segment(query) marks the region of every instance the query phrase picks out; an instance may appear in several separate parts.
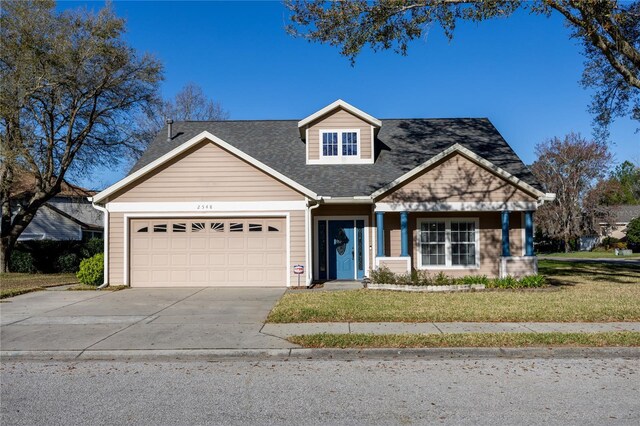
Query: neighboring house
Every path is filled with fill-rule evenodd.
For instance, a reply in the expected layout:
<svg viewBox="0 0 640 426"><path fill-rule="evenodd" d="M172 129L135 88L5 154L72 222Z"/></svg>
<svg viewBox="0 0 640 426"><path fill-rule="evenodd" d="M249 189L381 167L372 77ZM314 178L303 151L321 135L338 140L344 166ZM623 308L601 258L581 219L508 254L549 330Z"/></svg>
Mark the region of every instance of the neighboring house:
<svg viewBox="0 0 640 426"><path fill-rule="evenodd" d="M93 238L103 238L103 213L95 209L87 198L93 196L95 192L64 182L61 187L60 193L50 199L39 209L31 222L19 237L17 241L42 240L87 240ZM33 188L35 178L24 172L19 174L12 188L13 193L15 198L19 198L22 193Z"/></svg>
<svg viewBox="0 0 640 426"><path fill-rule="evenodd" d="M535 274L538 266L533 251L533 213L542 202L555 196L542 191L529 171L488 119L378 119L340 100L299 121L285 120L197 122L176 122L154 140L127 177L93 197L94 204L107 209L108 237L105 266L108 283L136 286L296 286L299 272L304 269L301 282L361 279L382 264L399 273L419 269L456 276L471 274L494 276Z"/></svg>
<svg viewBox="0 0 640 426"><path fill-rule="evenodd" d="M602 239L609 237L620 239L626 238L626 229L630 221L635 218L640 216L640 205L618 205L611 207L615 218L613 225L605 223L600 223L600 227Z"/></svg>

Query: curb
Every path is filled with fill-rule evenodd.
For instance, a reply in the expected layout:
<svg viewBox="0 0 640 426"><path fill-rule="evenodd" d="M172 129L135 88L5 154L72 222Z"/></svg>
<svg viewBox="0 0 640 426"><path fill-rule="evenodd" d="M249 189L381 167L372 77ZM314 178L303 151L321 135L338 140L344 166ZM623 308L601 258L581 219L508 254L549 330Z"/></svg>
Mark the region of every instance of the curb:
<svg viewBox="0 0 640 426"><path fill-rule="evenodd" d="M113 350L59 351L0 351L0 360L5 361L244 361L277 360L345 360L368 359L392 359L396 360L411 359L439 360L446 359L471 359L494 358L521 359L541 358L548 359L593 358L629 358L640 359L640 347L575 348L563 347L536 347L534 348L428 348L408 349L378 348L356 349L310 349L304 348L282 349L205 349L183 350Z"/></svg>

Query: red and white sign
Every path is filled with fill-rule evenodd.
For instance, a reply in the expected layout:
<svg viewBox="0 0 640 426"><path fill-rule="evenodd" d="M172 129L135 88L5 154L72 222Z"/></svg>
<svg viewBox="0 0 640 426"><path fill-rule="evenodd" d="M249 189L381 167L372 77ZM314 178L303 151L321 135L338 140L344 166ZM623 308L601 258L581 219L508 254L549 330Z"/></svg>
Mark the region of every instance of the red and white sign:
<svg viewBox="0 0 640 426"><path fill-rule="evenodd" d="M304 273L304 266L302 265L294 265L293 270L294 274L298 274L299 275Z"/></svg>

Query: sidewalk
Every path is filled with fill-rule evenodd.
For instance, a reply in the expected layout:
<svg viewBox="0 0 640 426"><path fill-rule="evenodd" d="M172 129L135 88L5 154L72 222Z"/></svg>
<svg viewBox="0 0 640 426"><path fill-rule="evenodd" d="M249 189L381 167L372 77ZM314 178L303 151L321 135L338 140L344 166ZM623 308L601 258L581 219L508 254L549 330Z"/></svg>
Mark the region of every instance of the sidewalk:
<svg viewBox="0 0 640 426"><path fill-rule="evenodd" d="M260 332L285 339L291 336L323 333L340 334L368 333L373 334L405 334L409 333L420 334L471 333L540 333L551 332L574 333L586 333L628 331L640 332L640 322L579 323L538 323L531 322L509 323L442 322L434 323L406 323L392 322L370 323L353 322L349 323L300 323L278 324L266 323Z"/></svg>

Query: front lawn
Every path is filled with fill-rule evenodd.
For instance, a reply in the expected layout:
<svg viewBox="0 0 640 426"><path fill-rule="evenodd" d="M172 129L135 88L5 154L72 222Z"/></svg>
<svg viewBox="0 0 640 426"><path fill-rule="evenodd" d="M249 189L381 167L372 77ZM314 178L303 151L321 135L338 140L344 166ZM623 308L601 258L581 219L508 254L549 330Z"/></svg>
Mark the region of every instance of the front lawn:
<svg viewBox="0 0 640 426"><path fill-rule="evenodd" d="M268 316L268 322L281 323L310 322L519 322L589 322L640 321L640 267L629 265L612 265L597 263L579 263L540 260L539 265L540 273L546 275L552 286L546 289L489 291L462 293L406 293L387 291L364 290L325 292L286 293Z"/></svg>
<svg viewBox="0 0 640 426"><path fill-rule="evenodd" d="M316 334L290 337L288 341L308 348L420 348L461 347L604 347L640 347L640 332L569 333L549 332L551 333L476 333L454 334L389 334L385 335L363 334Z"/></svg>
<svg viewBox="0 0 640 426"><path fill-rule="evenodd" d="M68 284L74 284L79 282L73 273L49 274L6 273L5 273L0 275L0 299L43 289L43 288Z"/></svg>
<svg viewBox="0 0 640 426"><path fill-rule="evenodd" d="M594 251L590 252L586 251L578 251L580 252L575 252L563 253L565 252L558 253L540 254L540 256L547 257L567 258L586 259L608 258L623 259L640 259L640 253L634 253L628 256L616 256L613 251Z"/></svg>

